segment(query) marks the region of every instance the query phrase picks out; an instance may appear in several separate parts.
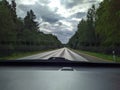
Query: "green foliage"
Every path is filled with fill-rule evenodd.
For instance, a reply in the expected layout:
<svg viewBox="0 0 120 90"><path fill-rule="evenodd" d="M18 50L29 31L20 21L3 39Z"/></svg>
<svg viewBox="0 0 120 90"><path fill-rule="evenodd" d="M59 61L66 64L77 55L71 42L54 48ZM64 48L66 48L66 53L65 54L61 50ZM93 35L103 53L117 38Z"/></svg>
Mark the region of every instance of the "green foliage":
<svg viewBox="0 0 120 90"><path fill-rule="evenodd" d="M15 0L12 0L11 4L9 4L6 0L2 0L1 2L0 0L0 55L15 52L24 51L28 51L45 50L52 48L57 48L61 46L61 42L57 39L57 37L50 34L45 34L39 31L39 26L38 22L34 21L36 20L36 16L32 10L28 11L27 14L24 19L18 18L16 12L16 5Z"/></svg>
<svg viewBox="0 0 120 90"><path fill-rule="evenodd" d="M89 9L87 15L87 20L82 19L80 23L78 25L78 30L75 34L70 40L69 42L70 46L72 46L74 48L80 48L82 46L95 46L96 44L96 42L97 38L96 40L95 29L95 15L96 11L95 13L96 10L94 5L93 4L92 8Z"/></svg>
<svg viewBox="0 0 120 90"><path fill-rule="evenodd" d="M86 47L90 49L87 50L94 51L91 47L96 47L101 48L101 50L97 50L97 51L101 51L102 50L103 52L107 52L110 51L110 54L112 50L116 50L117 54L120 54L120 22L120 0L104 0L104 1L100 3L98 8L96 9L94 5L88 10L87 16L86 20L81 20L79 24L78 25L78 30L75 34L70 40L68 44L69 44L70 47L78 49L82 49ZM104 47L108 50L106 51L105 50L103 51L102 49Z"/></svg>
<svg viewBox="0 0 120 90"><path fill-rule="evenodd" d="M4 0L0 2L0 41L1 43L6 42L9 40L10 41L15 41L16 40L16 36L15 23L13 19L10 18L13 18L11 14L11 10L10 6L6 0Z"/></svg>
<svg viewBox="0 0 120 90"><path fill-rule="evenodd" d="M119 24L120 16L119 18L120 5L119 7L120 1L118 0L110 0L112 1L108 0L104 0L100 5L100 6L97 11L96 16L97 16L96 25L96 31L99 35L101 40L101 45L109 47L113 47L114 48L120 46L120 22Z"/></svg>
<svg viewBox="0 0 120 90"><path fill-rule="evenodd" d="M34 31L38 31L39 27L39 24L35 21L36 17L33 11L31 10L27 12L27 15L24 19L24 27L29 30Z"/></svg>

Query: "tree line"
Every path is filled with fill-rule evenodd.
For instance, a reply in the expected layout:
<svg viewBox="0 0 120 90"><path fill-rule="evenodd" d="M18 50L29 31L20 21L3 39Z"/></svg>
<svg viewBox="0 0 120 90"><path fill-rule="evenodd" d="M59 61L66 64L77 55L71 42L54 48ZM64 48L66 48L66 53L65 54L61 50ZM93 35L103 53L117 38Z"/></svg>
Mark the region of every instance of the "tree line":
<svg viewBox="0 0 120 90"><path fill-rule="evenodd" d="M36 22L36 16L32 10L28 11L26 16L23 18L18 17L16 13L16 2L13 0L11 2L11 4L9 4L6 0L2 0L1 2L0 0L0 55L5 54L5 55L9 54L13 52L26 51L46 50L52 48L56 48L61 47L61 43L57 38L57 37L51 34L45 34L39 30L39 24L40 23Z"/></svg>
<svg viewBox="0 0 120 90"><path fill-rule="evenodd" d="M120 55L120 0L104 0L104 1L100 3L98 8L94 7L96 6L94 5L89 9L88 10L87 14L86 19L82 19L79 23L78 25L78 29L75 34L70 40L68 44L71 48L77 49L88 50L88 51L101 52L111 54L113 50L117 53L116 54Z"/></svg>

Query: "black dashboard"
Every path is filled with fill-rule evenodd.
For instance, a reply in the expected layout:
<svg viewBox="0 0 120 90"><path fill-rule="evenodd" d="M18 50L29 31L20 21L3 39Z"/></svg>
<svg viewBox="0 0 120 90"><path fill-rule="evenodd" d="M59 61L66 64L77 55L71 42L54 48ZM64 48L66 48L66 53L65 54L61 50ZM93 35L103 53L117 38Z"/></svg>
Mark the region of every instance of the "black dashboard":
<svg viewBox="0 0 120 90"><path fill-rule="evenodd" d="M58 60L59 61L43 60L15 60L8 61L3 60L5 61L0 61L0 90L119 90L120 88L120 64L118 63L98 63L80 62L76 61L76 62L71 61L67 61L63 60L62 61Z"/></svg>

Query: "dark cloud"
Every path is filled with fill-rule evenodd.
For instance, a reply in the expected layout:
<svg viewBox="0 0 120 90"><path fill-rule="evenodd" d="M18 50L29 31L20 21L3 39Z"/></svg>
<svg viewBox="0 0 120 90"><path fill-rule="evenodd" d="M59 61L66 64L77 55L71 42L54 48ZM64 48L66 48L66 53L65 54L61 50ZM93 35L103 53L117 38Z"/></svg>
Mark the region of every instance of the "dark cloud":
<svg viewBox="0 0 120 90"><path fill-rule="evenodd" d="M77 29L77 26L79 22L82 18L85 18L88 8L90 8L92 4L94 4L98 5L99 2L103 0L57 0L61 2L61 6L54 5L56 6L51 8L50 7L48 4L51 2L56 2L52 0L16 0L17 4L17 13L19 17L23 17L24 18L26 14L26 12L30 10L31 9L33 10L37 17L37 21L40 22L40 30L44 32L45 33L51 33L57 36L60 41L64 43L66 43L68 42L70 37L74 34ZM10 1L12 0L7 0ZM59 14L58 12L59 10Z"/></svg>
<svg viewBox="0 0 120 90"><path fill-rule="evenodd" d="M84 18L82 17L86 16L86 12L78 12L74 14L70 17L79 18Z"/></svg>
<svg viewBox="0 0 120 90"><path fill-rule="evenodd" d="M53 11L50 10L49 7L45 6L43 6L39 4L36 3L35 5L28 5L20 4L18 7L19 9L25 13L31 9L34 11L38 19L41 18L42 18L43 21L53 23L57 22L60 18L61 19L63 18L57 14Z"/></svg>
<svg viewBox="0 0 120 90"><path fill-rule="evenodd" d="M88 4L92 4L90 3L94 4L99 2L101 0L61 0L61 4L63 4L67 9L68 7L68 9L78 5Z"/></svg>
<svg viewBox="0 0 120 90"><path fill-rule="evenodd" d="M25 12L30 11L28 10L33 9L31 7L33 6L31 5L24 5L22 4L18 6L19 9Z"/></svg>
<svg viewBox="0 0 120 90"><path fill-rule="evenodd" d="M58 15L50 15L46 16L42 16L40 17L44 20L42 21L53 23L57 22L61 17L55 17Z"/></svg>
<svg viewBox="0 0 120 90"><path fill-rule="evenodd" d="M77 5L84 2L82 1L84 0L61 0L61 4L65 6L67 8L72 8L72 7ZM79 3L78 4L78 2L79 2Z"/></svg>

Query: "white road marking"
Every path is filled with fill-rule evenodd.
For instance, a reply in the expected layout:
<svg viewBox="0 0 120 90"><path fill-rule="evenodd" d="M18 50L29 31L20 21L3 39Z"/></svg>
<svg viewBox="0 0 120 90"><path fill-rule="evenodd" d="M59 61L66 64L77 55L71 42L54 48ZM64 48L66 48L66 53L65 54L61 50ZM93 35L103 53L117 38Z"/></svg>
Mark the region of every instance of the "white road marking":
<svg viewBox="0 0 120 90"><path fill-rule="evenodd" d="M53 57L62 57L69 60L74 61L89 61L87 60L81 56L76 53L72 51L67 48L62 48L60 49L59 49L47 52L34 55L25 57L24 57L16 60L30 59L45 59L45 60L50 58Z"/></svg>

